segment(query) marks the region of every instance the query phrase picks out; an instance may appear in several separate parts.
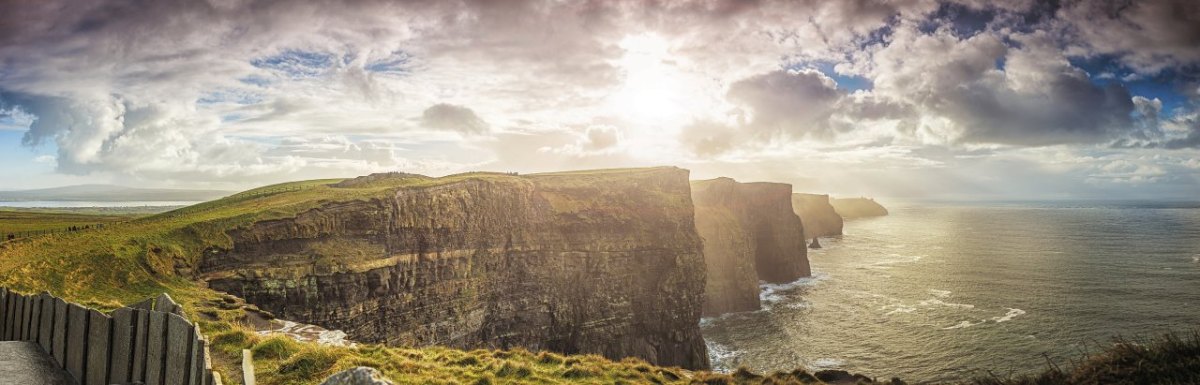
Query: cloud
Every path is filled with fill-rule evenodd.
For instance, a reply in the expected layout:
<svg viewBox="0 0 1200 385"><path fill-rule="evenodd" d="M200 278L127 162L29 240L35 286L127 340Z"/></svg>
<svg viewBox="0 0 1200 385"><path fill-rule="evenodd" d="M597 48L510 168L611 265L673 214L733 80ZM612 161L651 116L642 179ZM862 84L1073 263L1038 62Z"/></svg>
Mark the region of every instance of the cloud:
<svg viewBox="0 0 1200 385"><path fill-rule="evenodd" d="M487 123L477 116L475 112L469 108L450 104L438 103L424 110L421 117L421 122L424 126L435 129L452 131L467 134L480 134L485 132L489 129Z"/></svg>
<svg viewBox="0 0 1200 385"><path fill-rule="evenodd" d="M1128 2L1118 2L1098 0L1067 1L1056 13L1065 31L1075 37L1074 44L1087 55L1115 55L1124 63L1140 73L1154 74L1170 68L1194 68L1200 64L1200 19L1200 3L1190 0L1151 0Z"/></svg>
<svg viewBox="0 0 1200 385"><path fill-rule="evenodd" d="M575 141L558 146L547 146L539 148L538 152L544 152L582 157L616 154L623 150L622 146L623 134L621 130L614 126L602 124L590 125L579 134Z"/></svg>
<svg viewBox="0 0 1200 385"><path fill-rule="evenodd" d="M805 69L788 71L780 70L753 76L737 81L730 86L727 97L731 102L744 108L750 112L749 126L767 137L783 134L800 137L812 134L820 135L829 129L829 119L835 105L845 94L838 90L835 81L817 70Z"/></svg>
<svg viewBox="0 0 1200 385"><path fill-rule="evenodd" d="M724 154L739 146L744 140L745 136L738 132L736 127L710 120L700 120L683 127L679 138L686 148L694 154L701 157L709 157Z"/></svg>
<svg viewBox="0 0 1200 385"><path fill-rule="evenodd" d="M1091 81L1085 72L1072 66L1044 33L1018 34L1008 37L1021 43L1018 47L1009 47L1000 36L986 32L960 39L945 28L925 35L911 26L897 30L891 41L877 45L864 73L875 80L874 92L885 99L909 102L921 122L914 128L923 134L962 143L987 143L1023 146L1037 146L1078 143L1097 143L1112 139L1133 125L1129 116L1134 107L1129 91L1119 84L1100 85Z"/></svg>
<svg viewBox="0 0 1200 385"><path fill-rule="evenodd" d="M494 166L516 171L670 163L731 172L752 163L763 177L801 178L797 163L818 167L927 169L993 159L1007 167L1053 160L1015 157L1068 147L1073 150L1184 153L1200 146L1196 109L1200 87L1187 75L1198 63L1196 4L1185 0L1151 0L1115 6L1103 1L1066 1L1060 6L1033 1L921 0L786 1L692 0L662 2L516 1L173 1L46 1L12 3L0 15L0 131L22 130L25 145L53 147L58 173L77 175L120 175L141 180L188 179L249 183L271 178L342 176L391 168L432 174ZM1089 163L1066 171L1078 181L1106 172ZM1131 158L1176 176L1185 166ZM919 177L926 181L979 180L933 173ZM1177 87L1125 86L1139 79ZM641 53L629 44L640 39L654 48ZM972 170L995 171L1003 166L972 164ZM863 171L852 175L882 180L880 174Z"/></svg>

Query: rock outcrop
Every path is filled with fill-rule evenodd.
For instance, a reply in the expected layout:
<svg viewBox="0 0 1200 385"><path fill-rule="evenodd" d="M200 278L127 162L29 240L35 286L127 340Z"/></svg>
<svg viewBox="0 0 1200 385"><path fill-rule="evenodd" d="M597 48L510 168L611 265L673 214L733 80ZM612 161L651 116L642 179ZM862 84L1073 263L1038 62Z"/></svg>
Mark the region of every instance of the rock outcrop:
<svg viewBox="0 0 1200 385"><path fill-rule="evenodd" d="M810 271L800 218L794 214L791 205L791 185L776 183L739 183L727 177L710 180L692 182L692 195L695 206L696 229L704 240L704 257L707 268L707 278L703 315L712 316L730 312L759 310L759 280L774 283L786 283L810 275Z"/></svg>
<svg viewBox="0 0 1200 385"><path fill-rule="evenodd" d="M384 198L330 201L290 218L260 222L227 232L232 246L206 250L200 269L209 286L238 296L281 317L345 331L353 340L407 346L442 345L459 348L522 348L570 353L595 353L611 358L638 357L658 365L700 369L710 366L698 324L703 300L705 270L700 239L695 230L687 169L655 168L527 175L486 174L428 179L384 193ZM378 185L378 181L364 180L365 185Z"/></svg>
<svg viewBox="0 0 1200 385"><path fill-rule="evenodd" d="M836 211L842 218L848 219L883 216L888 215L888 210L871 198L833 198L829 201Z"/></svg>
<svg viewBox="0 0 1200 385"><path fill-rule="evenodd" d="M335 374L323 381L321 385L393 385L393 383L384 378L383 374L376 369L368 367L363 367L359 366Z"/></svg>
<svg viewBox="0 0 1200 385"><path fill-rule="evenodd" d="M805 239L841 235L843 230L843 218L835 210L831 203L831 199L828 195L817 194L794 193L791 198L794 211L802 220L805 232Z"/></svg>

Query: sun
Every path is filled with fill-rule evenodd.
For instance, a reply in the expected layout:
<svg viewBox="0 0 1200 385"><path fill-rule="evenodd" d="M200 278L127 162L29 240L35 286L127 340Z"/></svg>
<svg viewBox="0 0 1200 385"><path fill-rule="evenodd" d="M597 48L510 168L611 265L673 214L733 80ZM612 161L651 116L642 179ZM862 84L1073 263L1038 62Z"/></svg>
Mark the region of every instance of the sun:
<svg viewBox="0 0 1200 385"><path fill-rule="evenodd" d="M680 72L674 65L677 61L671 56L669 43L658 34L649 33L626 36L618 45L626 51L617 63L624 75L624 80L617 92L610 97L611 108L618 114L635 124L662 127L680 125L685 117L685 94Z"/></svg>

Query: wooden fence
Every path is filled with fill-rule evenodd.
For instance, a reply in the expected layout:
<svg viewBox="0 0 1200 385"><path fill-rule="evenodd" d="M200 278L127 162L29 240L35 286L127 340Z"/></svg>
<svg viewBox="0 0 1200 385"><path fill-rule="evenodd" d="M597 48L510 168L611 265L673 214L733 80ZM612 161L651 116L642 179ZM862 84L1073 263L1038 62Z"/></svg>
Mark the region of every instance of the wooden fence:
<svg viewBox="0 0 1200 385"><path fill-rule="evenodd" d="M143 383L147 385L221 385L220 375L212 371L207 342L196 327L187 320L180 307L165 294L106 314L43 293L35 295L23 295L0 287L0 340L35 342L81 385L98 385Z"/></svg>

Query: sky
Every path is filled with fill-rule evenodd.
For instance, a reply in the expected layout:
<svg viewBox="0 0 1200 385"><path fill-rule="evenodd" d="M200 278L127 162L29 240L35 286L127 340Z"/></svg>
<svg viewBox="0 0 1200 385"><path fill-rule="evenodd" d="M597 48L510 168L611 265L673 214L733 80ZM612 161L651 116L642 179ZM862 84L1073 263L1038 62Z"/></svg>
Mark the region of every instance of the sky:
<svg viewBox="0 0 1200 385"><path fill-rule="evenodd" d="M551 1L0 0L0 190L96 183L151 187L240 189L289 180L356 176L388 170L437 176L476 170L515 172L668 165L690 169L694 179L728 176L743 180L793 183L795 191L920 199L1190 199L1200 193L1200 2L1192 0L1090 1L877 0L808 1Z"/></svg>

